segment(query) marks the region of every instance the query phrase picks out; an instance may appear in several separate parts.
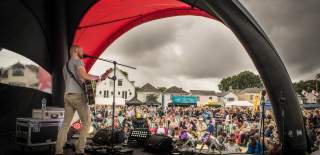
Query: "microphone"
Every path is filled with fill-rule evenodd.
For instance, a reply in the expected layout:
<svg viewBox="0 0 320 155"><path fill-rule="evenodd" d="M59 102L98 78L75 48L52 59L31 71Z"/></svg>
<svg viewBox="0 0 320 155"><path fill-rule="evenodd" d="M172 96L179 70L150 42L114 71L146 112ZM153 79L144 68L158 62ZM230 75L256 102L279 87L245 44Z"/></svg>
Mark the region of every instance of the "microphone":
<svg viewBox="0 0 320 155"><path fill-rule="evenodd" d="M97 57L88 55L87 54L83 54L82 59L87 58L99 59Z"/></svg>

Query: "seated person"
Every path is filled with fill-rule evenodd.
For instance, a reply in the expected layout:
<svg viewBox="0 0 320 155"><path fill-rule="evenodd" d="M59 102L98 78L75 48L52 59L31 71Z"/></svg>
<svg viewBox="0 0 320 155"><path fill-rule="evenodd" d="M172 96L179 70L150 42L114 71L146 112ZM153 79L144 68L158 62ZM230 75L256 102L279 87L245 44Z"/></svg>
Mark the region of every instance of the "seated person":
<svg viewBox="0 0 320 155"><path fill-rule="evenodd" d="M167 129L165 128L163 123L160 123L160 125L157 129L156 134L159 135L167 135Z"/></svg>
<svg viewBox="0 0 320 155"><path fill-rule="evenodd" d="M225 143L227 136L227 134L225 132L221 131L217 137L218 142L221 144Z"/></svg>
<svg viewBox="0 0 320 155"><path fill-rule="evenodd" d="M179 139L183 141L184 141L188 140L189 136L188 138L188 132L186 128L182 128L181 133L180 131Z"/></svg>
<svg viewBox="0 0 320 155"><path fill-rule="evenodd" d="M225 143L226 152L229 153L237 153L241 152L241 148L240 147L236 142L236 136L233 134L232 133L228 139L227 138L227 143Z"/></svg>
<svg viewBox="0 0 320 155"><path fill-rule="evenodd" d="M274 129L273 125L271 125L266 129L265 134L266 137L271 137L273 133L273 129Z"/></svg>
<svg viewBox="0 0 320 155"><path fill-rule="evenodd" d="M257 137L252 136L251 138L250 136L250 140L247 148L247 152L246 153L258 155L261 155L262 153L262 146L256 138Z"/></svg>

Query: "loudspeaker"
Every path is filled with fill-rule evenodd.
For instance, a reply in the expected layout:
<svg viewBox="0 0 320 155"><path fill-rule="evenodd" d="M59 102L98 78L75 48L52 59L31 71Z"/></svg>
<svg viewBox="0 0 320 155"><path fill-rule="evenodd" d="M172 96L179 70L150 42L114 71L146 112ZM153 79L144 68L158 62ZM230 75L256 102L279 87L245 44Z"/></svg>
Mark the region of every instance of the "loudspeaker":
<svg viewBox="0 0 320 155"><path fill-rule="evenodd" d="M98 130L94 136L93 136L92 140L95 144L102 145L107 145L123 143L124 141L124 133L120 130L114 129L113 137L113 139L111 135L112 131L112 130L108 128L104 129L102 129Z"/></svg>
<svg viewBox="0 0 320 155"><path fill-rule="evenodd" d="M173 148L172 142L173 142L171 138L167 136L159 135L153 135L146 141L145 148L146 150L151 152L155 152L168 153L172 152Z"/></svg>

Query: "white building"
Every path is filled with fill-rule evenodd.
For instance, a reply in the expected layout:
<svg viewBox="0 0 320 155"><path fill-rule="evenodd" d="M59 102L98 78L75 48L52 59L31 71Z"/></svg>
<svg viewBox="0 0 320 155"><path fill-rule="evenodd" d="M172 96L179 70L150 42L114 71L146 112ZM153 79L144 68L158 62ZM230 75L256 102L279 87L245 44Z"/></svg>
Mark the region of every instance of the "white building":
<svg viewBox="0 0 320 155"><path fill-rule="evenodd" d="M125 102L133 98L135 94L135 87L132 81L129 80L126 74L122 71L118 69L116 69L116 78L117 76L116 85L116 101L122 103L115 103L118 104L123 105ZM109 79L107 79L98 83L97 82L96 91L96 103L99 104L111 104L113 96L113 80ZM114 73L114 71L112 71L109 73L109 77L112 77ZM104 102L102 103L97 103L99 102Z"/></svg>
<svg viewBox="0 0 320 155"><path fill-rule="evenodd" d="M169 88L164 92L163 93L163 98L164 106L167 107L170 102L171 104L172 100L172 96L184 96L189 95L189 93L185 91L181 88L179 88L175 86Z"/></svg>
<svg viewBox="0 0 320 155"><path fill-rule="evenodd" d="M303 95L304 103L317 103L318 102L318 98L320 96L316 93L314 93L310 92L310 93L307 92L302 94Z"/></svg>
<svg viewBox="0 0 320 155"><path fill-rule="evenodd" d="M146 103L148 96L152 96L156 97L156 101L159 103L162 103L162 99L160 90L159 90L155 87L149 83L147 83L136 91L137 93L137 99L140 101L144 103Z"/></svg>
<svg viewBox="0 0 320 155"><path fill-rule="evenodd" d="M22 64L19 62L16 63L6 68L3 68L1 72L0 78L0 82L3 83L16 86L27 87L31 88L38 89L39 80L38 79L38 72L39 70L37 66L33 65L26 65Z"/></svg>
<svg viewBox="0 0 320 155"><path fill-rule="evenodd" d="M218 103L219 101L219 99L215 91L201 90L190 90L190 95L193 96L197 96L197 106L200 106L208 104L210 102L214 103Z"/></svg>
<svg viewBox="0 0 320 155"><path fill-rule="evenodd" d="M226 91L228 92L223 93L223 95L221 99L222 99L225 104L232 103L233 102L237 102L239 100L237 95L233 92L231 91Z"/></svg>

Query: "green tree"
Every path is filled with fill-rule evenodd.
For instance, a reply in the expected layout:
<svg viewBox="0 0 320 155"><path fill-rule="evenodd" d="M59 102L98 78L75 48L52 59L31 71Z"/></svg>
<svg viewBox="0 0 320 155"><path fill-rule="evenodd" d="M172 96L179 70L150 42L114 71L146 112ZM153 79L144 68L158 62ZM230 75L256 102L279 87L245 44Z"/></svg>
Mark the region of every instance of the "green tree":
<svg viewBox="0 0 320 155"><path fill-rule="evenodd" d="M320 81L310 80L302 81L301 79L301 81L293 83L294 88L297 93L301 94L302 90L304 90L308 92L311 92L312 90L316 90L316 83L319 87L320 85Z"/></svg>
<svg viewBox="0 0 320 155"><path fill-rule="evenodd" d="M316 89L315 89L318 93L319 89L319 84L318 83L320 79L320 73L318 73L318 75L317 73L315 77L316 79L315 78L316 84Z"/></svg>
<svg viewBox="0 0 320 155"><path fill-rule="evenodd" d="M230 77L223 78L218 86L220 91L228 91L230 88L231 87L234 89L244 89L248 88L259 87L259 88L263 86L262 82L259 76L249 71L245 71Z"/></svg>
<svg viewBox="0 0 320 155"><path fill-rule="evenodd" d="M164 92L168 89L165 87L158 87L158 90L163 93Z"/></svg>

